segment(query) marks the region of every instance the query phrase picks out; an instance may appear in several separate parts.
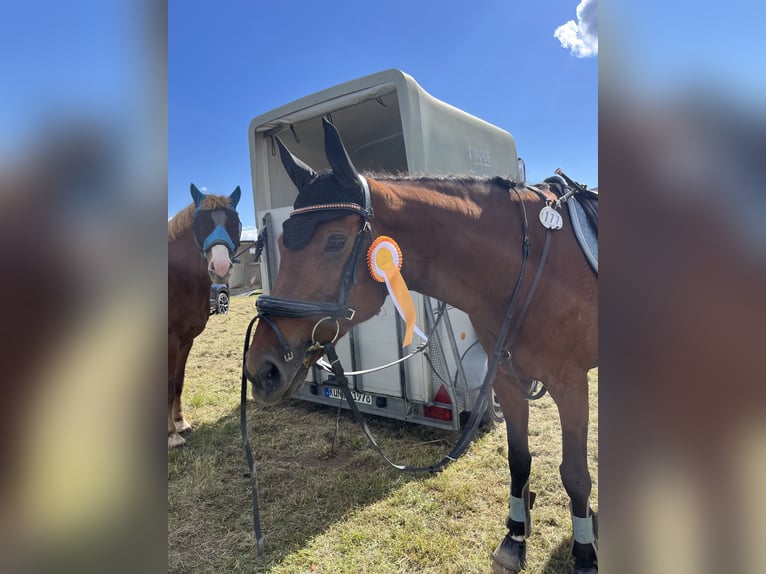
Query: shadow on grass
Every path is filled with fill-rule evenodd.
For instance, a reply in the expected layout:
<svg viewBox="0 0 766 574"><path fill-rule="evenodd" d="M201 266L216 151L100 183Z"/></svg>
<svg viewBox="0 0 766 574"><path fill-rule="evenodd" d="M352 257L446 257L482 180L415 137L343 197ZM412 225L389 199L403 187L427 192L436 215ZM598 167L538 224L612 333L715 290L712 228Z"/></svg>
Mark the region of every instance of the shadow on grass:
<svg viewBox="0 0 766 574"><path fill-rule="evenodd" d="M200 425L187 435L187 445L168 454L168 559L170 572L229 571L265 572L359 507L379 501L407 482L428 479L430 475L400 472L388 467L371 448L349 412L329 408L295 400L271 407L257 408L251 403L248 409L248 429L255 458L260 496L261 521L265 538L266 556L258 557L253 530L250 480L244 476L247 466L240 432L239 407L212 423ZM414 465L428 465L442 459L460 434L378 417L366 417L368 424L384 450L394 461ZM330 450L338 421L334 450Z"/></svg>
<svg viewBox="0 0 766 574"><path fill-rule="evenodd" d="M541 570L542 574L571 574L574 562L571 557L571 546L572 542L571 537L567 537L560 542L558 546L552 550L545 564Z"/></svg>

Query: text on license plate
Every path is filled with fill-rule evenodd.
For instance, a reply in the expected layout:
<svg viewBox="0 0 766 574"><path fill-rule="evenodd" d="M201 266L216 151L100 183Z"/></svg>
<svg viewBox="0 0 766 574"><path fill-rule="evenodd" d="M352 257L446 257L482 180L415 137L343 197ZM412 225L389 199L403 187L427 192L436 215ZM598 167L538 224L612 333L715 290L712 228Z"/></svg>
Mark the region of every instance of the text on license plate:
<svg viewBox="0 0 766 574"><path fill-rule="evenodd" d="M372 395L351 390L352 397L356 403L371 405L373 404ZM324 393L325 397L340 400L345 398L341 390L336 387L324 387Z"/></svg>

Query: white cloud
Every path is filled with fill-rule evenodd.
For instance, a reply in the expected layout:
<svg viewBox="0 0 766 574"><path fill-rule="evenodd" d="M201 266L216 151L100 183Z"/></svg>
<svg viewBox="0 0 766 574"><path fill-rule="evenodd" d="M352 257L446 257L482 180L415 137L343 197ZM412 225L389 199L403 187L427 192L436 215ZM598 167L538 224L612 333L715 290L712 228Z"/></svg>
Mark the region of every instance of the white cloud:
<svg viewBox="0 0 766 574"><path fill-rule="evenodd" d="M241 240L253 240L253 241L257 239L258 233L256 226L243 226L241 236Z"/></svg>
<svg viewBox="0 0 766 574"><path fill-rule="evenodd" d="M581 0L576 10L577 22L570 20L555 30L554 37L558 39L562 47L570 49L575 56L581 58L598 55L598 0Z"/></svg>

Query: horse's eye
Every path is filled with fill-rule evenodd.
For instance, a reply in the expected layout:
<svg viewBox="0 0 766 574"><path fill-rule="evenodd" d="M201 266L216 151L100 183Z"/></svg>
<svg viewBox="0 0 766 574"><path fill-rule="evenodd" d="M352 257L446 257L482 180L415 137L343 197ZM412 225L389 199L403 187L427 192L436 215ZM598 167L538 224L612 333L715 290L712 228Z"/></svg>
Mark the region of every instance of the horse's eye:
<svg viewBox="0 0 766 574"><path fill-rule="evenodd" d="M325 247L325 252L338 252L342 250L346 242L346 236L338 234L334 234L329 237L327 243Z"/></svg>

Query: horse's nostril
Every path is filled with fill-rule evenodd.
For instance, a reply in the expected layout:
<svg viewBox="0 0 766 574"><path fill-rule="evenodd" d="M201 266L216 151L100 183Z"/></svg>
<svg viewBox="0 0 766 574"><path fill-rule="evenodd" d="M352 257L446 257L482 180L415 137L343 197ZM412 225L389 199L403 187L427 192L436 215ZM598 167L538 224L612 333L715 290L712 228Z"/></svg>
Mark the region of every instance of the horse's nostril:
<svg viewBox="0 0 766 574"><path fill-rule="evenodd" d="M264 382L269 385L273 385L279 383L281 376L278 367L273 363L269 361L265 361L261 366L258 371L258 377Z"/></svg>

